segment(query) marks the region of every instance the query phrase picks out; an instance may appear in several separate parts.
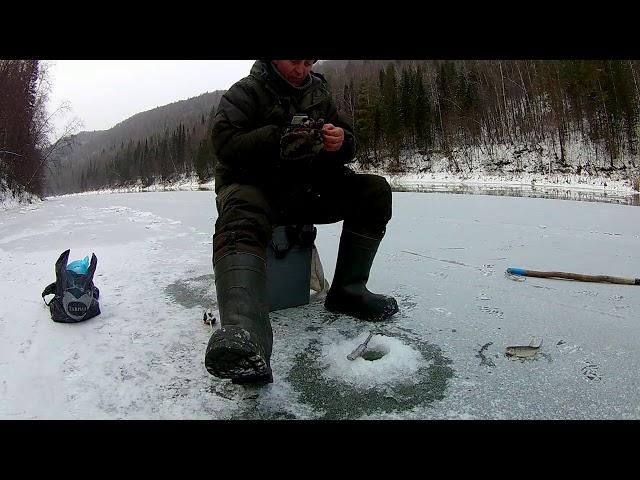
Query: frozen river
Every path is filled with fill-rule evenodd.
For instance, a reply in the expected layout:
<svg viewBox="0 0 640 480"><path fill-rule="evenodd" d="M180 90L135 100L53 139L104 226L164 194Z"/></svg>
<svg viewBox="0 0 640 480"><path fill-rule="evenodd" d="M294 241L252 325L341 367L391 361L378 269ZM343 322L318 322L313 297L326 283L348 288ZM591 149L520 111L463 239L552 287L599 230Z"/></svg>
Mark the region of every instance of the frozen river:
<svg viewBox="0 0 640 480"><path fill-rule="evenodd" d="M394 192L394 214L371 274L369 289L397 296L401 312L383 324L369 324L324 311L321 299L315 299L307 306L271 313L274 332L273 384L263 387L242 387L210 376L203 367L204 351L212 329L202 321L203 309L216 306L211 261L211 237L216 216L213 191L87 195L52 198L40 204L0 211L0 418L171 419L381 419L640 419L640 362L639 287L532 278L519 282L504 276L507 267L640 277L640 209L627 205L506 196ZM62 251L71 248L70 261L95 253L99 260L94 284L100 289L101 316L74 325L53 323L40 295L46 285L55 280L54 263ZM332 279L341 224L319 226L316 242L328 280ZM506 346L528 345L532 338L543 341L536 357L522 360L505 357ZM375 335L369 345L372 356L351 362L345 358L372 330Z"/></svg>

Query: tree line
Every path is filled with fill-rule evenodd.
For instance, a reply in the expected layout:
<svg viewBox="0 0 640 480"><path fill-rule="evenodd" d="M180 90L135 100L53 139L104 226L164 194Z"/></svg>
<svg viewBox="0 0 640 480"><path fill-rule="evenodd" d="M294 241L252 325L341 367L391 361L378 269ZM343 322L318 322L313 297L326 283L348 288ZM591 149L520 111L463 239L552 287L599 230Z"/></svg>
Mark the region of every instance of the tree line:
<svg viewBox="0 0 640 480"><path fill-rule="evenodd" d="M196 176L202 182L212 179L215 160L210 136L212 115L223 92L216 91L137 114L106 131L92 132L83 132L76 137L76 145L73 150L56 159L58 164L47 180L47 189L50 194L68 193L116 187L147 186L158 183L166 183L186 177Z"/></svg>
<svg viewBox="0 0 640 480"><path fill-rule="evenodd" d="M328 79L339 110L353 122L358 146L358 160L364 168L382 166L392 173L410 170L404 160L413 152L428 157L437 151L449 159L451 172L475 168L473 157L459 152L481 151L491 158L504 145L526 149L551 148L556 158L546 171L567 172L572 168L567 165L568 147L577 140L591 146L596 158L587 157L575 170L594 168L599 172L636 168L640 130L640 62L628 60L454 60L434 61L363 60L343 62L323 62L317 67ZM64 134L55 141L50 140L52 129L46 107L48 89L46 66L35 60L0 60L0 175L11 188L43 193L45 173L55 194L138 184L149 185L195 174L203 182L212 178L215 160L210 138L211 122L217 100L210 113L196 113L188 109L204 112L201 104L214 98L206 96L177 103L165 122L174 126L161 128L163 109L136 115L135 124L141 135L127 137L126 121L113 128L123 130L118 143L103 142L98 149L85 144L81 159L68 156L65 164L63 148L81 137ZM145 134L145 124L152 120L155 127L146 129L156 133Z"/></svg>
<svg viewBox="0 0 640 480"><path fill-rule="evenodd" d="M640 74L640 62L625 60L490 60L464 60L460 61L370 61L350 62L342 69L325 68L325 73L334 89L334 96L342 111L353 121L360 149L359 160L365 165L377 165L384 156L391 156L390 170L402 171L401 152L414 149L424 153L438 151L450 155L452 171L460 170L459 160L451 153L454 148L476 148L490 155L498 145L529 146L551 145L556 155L558 169L566 165L568 141L578 139L593 146L596 152L602 152L600 171L627 168L617 162L624 154L630 156L633 169L638 151L640 92L638 81Z"/></svg>
<svg viewBox="0 0 640 480"><path fill-rule="evenodd" d="M210 120L203 115L199 122L188 127L181 122L174 130L165 129L142 140L122 142L109 148L103 148L99 155L95 155L83 167L70 170L64 183L67 191L84 191L112 187L124 187L138 184L145 187L158 183L165 183L194 175L204 182L212 177L215 160L208 132Z"/></svg>

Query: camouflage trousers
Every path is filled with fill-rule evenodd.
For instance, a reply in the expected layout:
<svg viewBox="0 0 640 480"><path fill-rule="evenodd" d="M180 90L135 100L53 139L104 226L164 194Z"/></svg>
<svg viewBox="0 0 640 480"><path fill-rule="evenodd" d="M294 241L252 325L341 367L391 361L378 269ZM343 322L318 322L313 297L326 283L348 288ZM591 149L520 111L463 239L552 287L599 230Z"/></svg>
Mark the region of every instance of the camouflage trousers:
<svg viewBox="0 0 640 480"><path fill-rule="evenodd" d="M218 213L213 240L213 262L229 253L243 252L258 255L265 260L267 247L271 239L274 225L305 224L328 224L344 220L343 228L372 237L381 239L392 214L392 198L390 186L384 177L368 174L359 174L346 170L297 187L266 187L234 183L223 186L217 191L216 204Z"/></svg>

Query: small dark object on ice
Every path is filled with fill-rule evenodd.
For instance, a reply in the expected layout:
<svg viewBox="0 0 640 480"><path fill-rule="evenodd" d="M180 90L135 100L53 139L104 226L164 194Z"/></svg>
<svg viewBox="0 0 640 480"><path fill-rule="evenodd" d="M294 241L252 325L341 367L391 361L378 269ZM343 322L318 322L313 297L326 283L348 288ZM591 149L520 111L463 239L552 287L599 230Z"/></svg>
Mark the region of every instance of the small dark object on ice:
<svg viewBox="0 0 640 480"><path fill-rule="evenodd" d="M205 310L203 316L203 320L204 324L209 325L214 325L217 321L216 317L213 316L213 312L212 311L208 309L209 310Z"/></svg>

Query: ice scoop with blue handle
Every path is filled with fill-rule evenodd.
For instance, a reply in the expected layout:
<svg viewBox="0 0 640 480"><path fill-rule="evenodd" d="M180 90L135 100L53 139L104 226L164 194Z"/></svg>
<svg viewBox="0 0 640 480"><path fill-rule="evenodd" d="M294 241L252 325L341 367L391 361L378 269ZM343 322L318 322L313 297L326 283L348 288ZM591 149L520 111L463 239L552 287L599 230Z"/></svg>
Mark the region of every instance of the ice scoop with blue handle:
<svg viewBox="0 0 640 480"><path fill-rule="evenodd" d="M545 278L557 278L566 279L589 282L609 283L635 285L640 285L640 278L621 277L602 275L588 275L568 272L546 271L538 271L519 268L511 268L507 268L506 273L512 275Z"/></svg>

